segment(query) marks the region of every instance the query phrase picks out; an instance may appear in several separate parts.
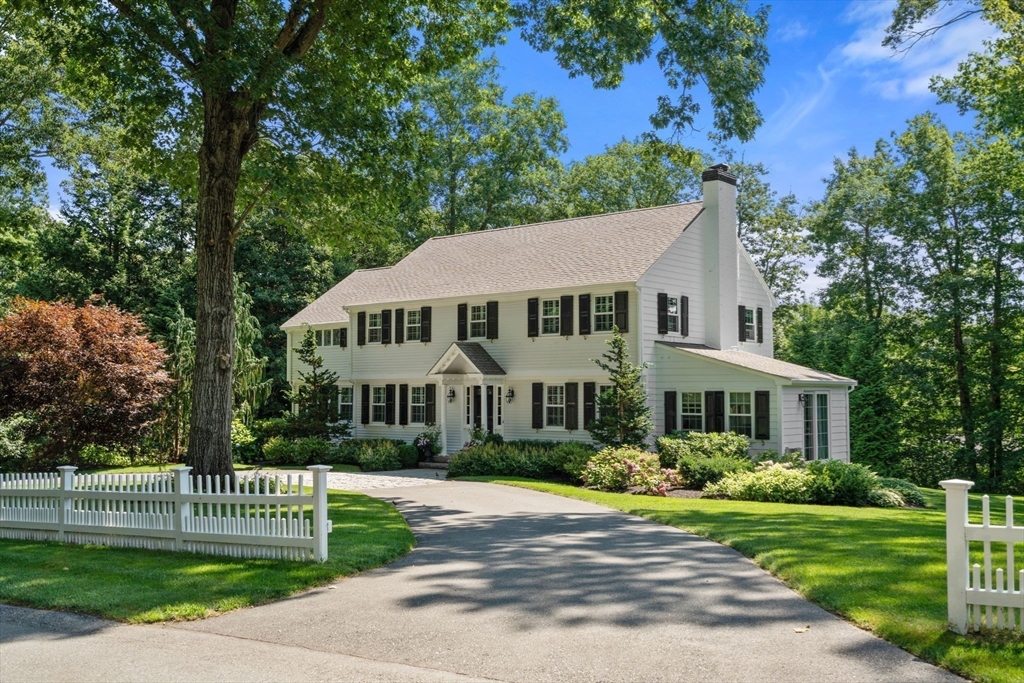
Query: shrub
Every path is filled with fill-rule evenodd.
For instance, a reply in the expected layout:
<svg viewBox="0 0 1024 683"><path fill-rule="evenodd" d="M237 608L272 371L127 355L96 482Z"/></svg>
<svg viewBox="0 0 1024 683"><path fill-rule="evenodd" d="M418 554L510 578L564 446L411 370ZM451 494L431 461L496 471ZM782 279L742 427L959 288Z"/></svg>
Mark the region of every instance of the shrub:
<svg viewBox="0 0 1024 683"><path fill-rule="evenodd" d="M7 419L0 419L0 471L14 472L26 470L31 457L31 446L26 441L26 433L33 422L30 417L20 414L16 414Z"/></svg>
<svg viewBox="0 0 1024 683"><path fill-rule="evenodd" d="M280 465L294 465L303 466L311 464L322 464L329 461L332 448L330 443L317 437L308 437L294 440L276 436L269 439L263 446L263 457L269 464Z"/></svg>
<svg viewBox="0 0 1024 683"><path fill-rule="evenodd" d="M359 458L367 445L382 444L392 444L397 448L406 445L404 441L387 439L347 439L332 447L326 462L330 464L335 464L360 465Z"/></svg>
<svg viewBox="0 0 1024 683"><path fill-rule="evenodd" d="M750 460L749 447L749 438L733 433L676 432L672 435L658 438L657 448L663 467L675 467L678 458L683 456L708 458L721 457Z"/></svg>
<svg viewBox="0 0 1024 683"><path fill-rule="evenodd" d="M404 444L398 447L398 453L400 462L402 468L416 468L419 460L419 449L414 445L408 444Z"/></svg>
<svg viewBox="0 0 1024 683"><path fill-rule="evenodd" d="M834 460L824 460L807 463L807 470L813 477L811 492L811 500L817 504L830 505L865 506L870 504L868 495L879 487L878 476L864 465Z"/></svg>
<svg viewBox="0 0 1024 683"><path fill-rule="evenodd" d="M551 479L561 474L558 456L553 455L554 448L530 447L512 443L487 443L473 446L462 450L454 455L449 463L448 477L473 476L512 476L539 479Z"/></svg>
<svg viewBox="0 0 1024 683"><path fill-rule="evenodd" d="M717 483L707 485L704 489L705 496L764 502L806 503L811 501L811 488L814 477L809 471L784 464L773 464L759 467L753 471L737 472L726 476Z"/></svg>
<svg viewBox="0 0 1024 683"><path fill-rule="evenodd" d="M730 457L698 457L685 455L678 458L677 464L678 472L684 486L691 489L700 490L710 483L717 483L727 475L736 472L750 471L754 469L752 462L746 458L741 459Z"/></svg>
<svg viewBox="0 0 1024 683"><path fill-rule="evenodd" d="M366 440L361 443L357 455L357 461L360 468L365 471L385 471L402 469L402 462L398 444L389 440L380 440L376 441Z"/></svg>
<svg viewBox="0 0 1024 683"><path fill-rule="evenodd" d="M926 507L926 501L922 493L918 487L907 481L900 479L881 477L878 480L878 484L881 489L887 489L898 493L902 498L906 505L916 507Z"/></svg>
<svg viewBox="0 0 1024 683"><path fill-rule="evenodd" d="M232 455L235 461L245 463L250 463L254 461L259 453L257 439L250 429L240 420L233 420L231 426Z"/></svg>
<svg viewBox="0 0 1024 683"><path fill-rule="evenodd" d="M900 493L894 490L882 488L870 491L867 496L868 504L875 507L890 508L905 507L905 500Z"/></svg>
<svg viewBox="0 0 1024 683"><path fill-rule="evenodd" d="M597 451L590 445L578 442L565 442L554 447L550 452L553 461L559 470L575 481L582 481L583 472L587 464Z"/></svg>
<svg viewBox="0 0 1024 683"><path fill-rule="evenodd" d="M646 490L659 488L659 484L664 483L663 474L661 481L655 481L661 472L657 455L643 450L635 446L607 447L590 458L582 474L582 479L588 487L606 491L624 491L630 486L639 486Z"/></svg>

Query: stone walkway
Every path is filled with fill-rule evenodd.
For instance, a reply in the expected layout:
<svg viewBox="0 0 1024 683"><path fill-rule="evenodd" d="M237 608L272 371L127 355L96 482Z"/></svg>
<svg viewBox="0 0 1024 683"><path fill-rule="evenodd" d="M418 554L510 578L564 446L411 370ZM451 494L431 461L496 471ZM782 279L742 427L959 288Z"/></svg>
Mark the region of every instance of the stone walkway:
<svg viewBox="0 0 1024 683"><path fill-rule="evenodd" d="M406 470L378 472L328 472L327 477L327 483L328 489L359 491L399 488L428 485L445 482L445 470L413 469ZM294 471L281 471L280 474L301 474L306 476L305 481L309 481L309 470L296 470Z"/></svg>

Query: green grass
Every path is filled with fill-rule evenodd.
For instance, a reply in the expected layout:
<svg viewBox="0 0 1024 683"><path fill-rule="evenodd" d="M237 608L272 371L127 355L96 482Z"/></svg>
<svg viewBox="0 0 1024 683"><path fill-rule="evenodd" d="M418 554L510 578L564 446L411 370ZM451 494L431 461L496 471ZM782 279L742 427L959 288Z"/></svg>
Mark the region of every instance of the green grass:
<svg viewBox="0 0 1024 683"><path fill-rule="evenodd" d="M597 492L561 484L497 477L467 477L542 491L592 502L690 531L732 547L777 576L808 599L924 659L979 681L1024 681L1024 638L1009 635L959 636L947 631L944 494L940 491L925 491L929 509L885 509L814 506L699 499L662 498ZM993 525L1005 523L1003 497L992 496ZM971 495L972 521L980 522L980 495ZM996 564L1005 564L1005 545L992 544Z"/></svg>
<svg viewBox="0 0 1024 683"><path fill-rule="evenodd" d="M116 474L149 473L171 470L179 465L168 465L164 466L152 465L143 465L131 467L120 467L101 469L87 469L79 470L78 473L87 474ZM292 466L259 466L235 463L234 470L238 472L258 470L263 471L277 471L286 470L290 471L305 470L305 466L298 465ZM357 465L335 464L330 467L332 472L362 472Z"/></svg>
<svg viewBox="0 0 1024 683"><path fill-rule="evenodd" d="M133 623L197 619L223 612L279 599L302 590L388 563L412 550L416 541L404 519L391 504L357 493L330 491L328 497L329 516L333 521L333 531L329 537L329 560L325 563L238 559L194 554L0 539L0 602L39 608L75 611Z"/></svg>

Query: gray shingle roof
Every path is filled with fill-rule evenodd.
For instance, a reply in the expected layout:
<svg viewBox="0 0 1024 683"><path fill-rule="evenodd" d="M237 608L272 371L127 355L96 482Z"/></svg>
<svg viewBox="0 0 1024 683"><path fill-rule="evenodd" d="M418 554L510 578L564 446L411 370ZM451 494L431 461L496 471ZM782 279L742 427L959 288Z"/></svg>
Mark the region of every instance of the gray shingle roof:
<svg viewBox="0 0 1024 683"><path fill-rule="evenodd" d="M454 297L476 296L637 281L684 231L702 210L701 201L666 206L431 238L393 267L355 272L288 321L282 327L349 321L342 306L395 303Z"/></svg>
<svg viewBox="0 0 1024 683"><path fill-rule="evenodd" d="M657 343L702 357L798 382L831 382L857 384L856 380L783 361L762 356L745 351L719 350L700 345L658 341Z"/></svg>
<svg viewBox="0 0 1024 683"><path fill-rule="evenodd" d="M465 355L470 362L484 375L492 376L497 375L504 375L505 371L502 368L490 355L479 342L473 342L458 341L454 343Z"/></svg>

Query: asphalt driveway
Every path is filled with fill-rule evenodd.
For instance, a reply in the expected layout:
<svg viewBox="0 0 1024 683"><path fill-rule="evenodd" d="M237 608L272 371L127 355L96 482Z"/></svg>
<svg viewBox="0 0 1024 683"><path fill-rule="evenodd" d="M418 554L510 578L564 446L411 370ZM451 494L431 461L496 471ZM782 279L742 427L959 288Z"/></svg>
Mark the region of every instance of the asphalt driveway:
<svg viewBox="0 0 1024 683"><path fill-rule="evenodd" d="M90 618L0 607L0 680L49 680L433 680L484 679L514 681L572 680L577 681L939 681L959 680L812 605L734 551L679 530L586 503L515 488L475 483L450 482L371 491L397 504L417 535L420 547L393 565L273 604L197 622L159 626L125 626Z"/></svg>

